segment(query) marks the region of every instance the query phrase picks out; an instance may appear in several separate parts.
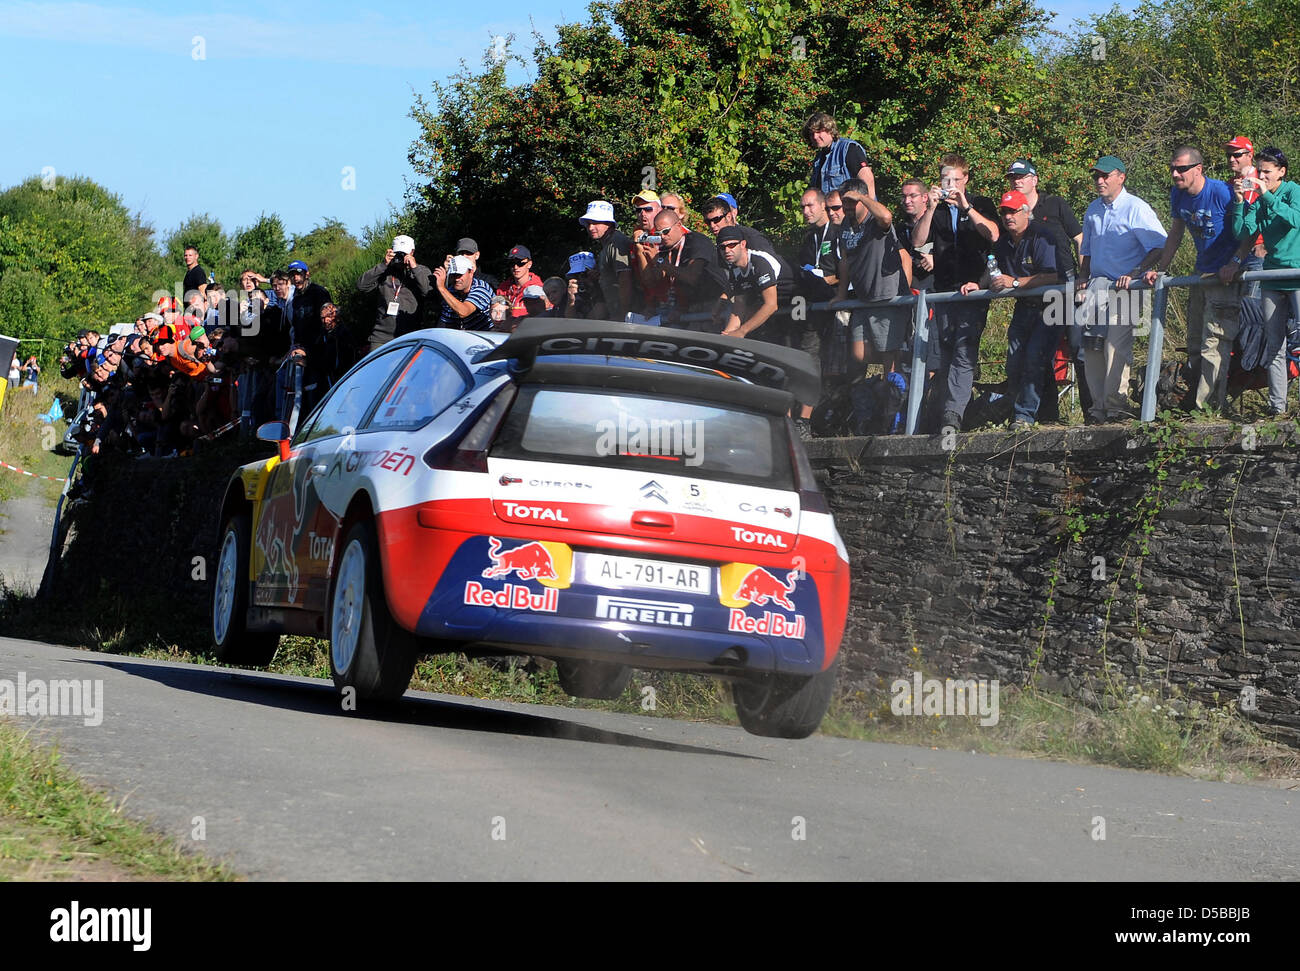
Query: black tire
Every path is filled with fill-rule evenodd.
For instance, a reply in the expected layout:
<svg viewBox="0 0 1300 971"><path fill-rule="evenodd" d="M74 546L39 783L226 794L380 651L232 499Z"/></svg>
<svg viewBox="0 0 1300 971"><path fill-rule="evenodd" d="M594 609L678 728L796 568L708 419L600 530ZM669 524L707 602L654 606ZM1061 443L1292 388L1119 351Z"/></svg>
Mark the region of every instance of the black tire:
<svg viewBox="0 0 1300 971"><path fill-rule="evenodd" d="M265 667L270 664L278 647L279 633L249 632L246 627L249 587L249 568L251 524L249 512L241 511L228 518L222 531L213 590L211 630L215 655L221 661L232 665Z"/></svg>
<svg viewBox="0 0 1300 971"><path fill-rule="evenodd" d="M838 673L838 656L829 669L809 677L768 675L758 679L734 682L732 688L733 698L739 719L746 731L759 736L796 739L808 737L818 728L829 706Z"/></svg>
<svg viewBox="0 0 1300 971"><path fill-rule="evenodd" d="M629 682L632 670L628 666L612 662L569 659L558 659L556 665L558 679L563 690L572 697L611 700L621 697Z"/></svg>
<svg viewBox="0 0 1300 971"><path fill-rule="evenodd" d="M418 654L416 637L398 626L389 612L382 586L382 572L373 525L366 520L353 524L344 537L331 586L330 601L330 661L333 680L339 691L353 688L359 701L385 702L399 699L409 686Z"/></svg>

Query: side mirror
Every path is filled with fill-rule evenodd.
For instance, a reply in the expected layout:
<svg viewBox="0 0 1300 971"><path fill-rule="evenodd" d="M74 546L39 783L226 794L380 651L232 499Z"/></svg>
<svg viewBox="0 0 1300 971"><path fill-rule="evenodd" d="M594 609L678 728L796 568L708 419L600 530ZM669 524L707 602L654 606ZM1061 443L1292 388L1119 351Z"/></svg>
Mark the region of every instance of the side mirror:
<svg viewBox="0 0 1300 971"><path fill-rule="evenodd" d="M288 423L281 421L264 423L256 430L256 438L259 440L278 443L279 449L279 456L281 461L288 461L290 454L290 435Z"/></svg>

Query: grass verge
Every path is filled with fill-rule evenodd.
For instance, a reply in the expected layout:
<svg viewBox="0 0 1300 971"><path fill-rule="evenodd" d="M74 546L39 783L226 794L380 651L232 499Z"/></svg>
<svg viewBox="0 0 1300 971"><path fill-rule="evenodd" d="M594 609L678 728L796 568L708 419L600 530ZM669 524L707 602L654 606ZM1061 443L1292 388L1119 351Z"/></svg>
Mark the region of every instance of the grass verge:
<svg viewBox="0 0 1300 971"><path fill-rule="evenodd" d="M172 839L153 832L127 816L105 796L89 788L61 764L58 750L36 746L27 734L11 723L0 719L0 880L92 880L229 881L237 878L229 869L182 850Z"/></svg>

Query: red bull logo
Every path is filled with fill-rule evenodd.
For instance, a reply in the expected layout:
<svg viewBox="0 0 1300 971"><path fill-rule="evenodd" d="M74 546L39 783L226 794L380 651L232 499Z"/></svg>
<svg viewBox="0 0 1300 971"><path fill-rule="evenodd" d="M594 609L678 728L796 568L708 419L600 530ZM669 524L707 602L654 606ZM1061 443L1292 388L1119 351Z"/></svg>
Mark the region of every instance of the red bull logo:
<svg viewBox="0 0 1300 971"><path fill-rule="evenodd" d="M489 556L493 564L482 572L483 578L497 578L514 575L526 580L555 580L558 576L555 570L551 553L541 544L534 541L503 552L501 541L495 537L490 537Z"/></svg>
<svg viewBox="0 0 1300 971"><path fill-rule="evenodd" d="M806 618L798 614L792 619L782 614L771 611L764 611L762 617L751 617L742 609L733 609L729 612L728 629L733 632L758 634L796 639L804 639L806 631Z"/></svg>
<svg viewBox="0 0 1300 971"><path fill-rule="evenodd" d="M542 612L555 613L558 605L558 590L551 588L546 589L540 594L534 593L526 586L506 583L503 590L492 590L473 580L466 582L463 598L465 604Z"/></svg>
<svg viewBox="0 0 1300 971"><path fill-rule="evenodd" d="M766 606L769 601L789 611L796 609L789 595L793 593L801 574L799 570L791 570L787 574L785 583L779 580L765 569L756 566L741 580L732 599L738 601L747 601L757 606Z"/></svg>

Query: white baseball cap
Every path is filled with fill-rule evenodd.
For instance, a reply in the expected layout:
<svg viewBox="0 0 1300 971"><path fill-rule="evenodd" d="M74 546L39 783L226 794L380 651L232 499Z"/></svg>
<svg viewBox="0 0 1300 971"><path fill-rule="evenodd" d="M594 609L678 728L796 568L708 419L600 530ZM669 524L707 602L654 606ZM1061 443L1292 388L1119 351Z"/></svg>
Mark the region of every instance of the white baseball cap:
<svg viewBox="0 0 1300 971"><path fill-rule="evenodd" d="M586 213L578 219L579 223L585 226L592 222L616 223L613 206L609 201L597 200L589 203Z"/></svg>
<svg viewBox="0 0 1300 971"><path fill-rule="evenodd" d="M546 295L544 289L538 285L534 284L526 287L523 292L522 298L531 298L546 299Z"/></svg>
<svg viewBox="0 0 1300 971"><path fill-rule="evenodd" d="M469 257L461 255L452 256L448 272L455 275L466 273L473 269L473 262Z"/></svg>
<svg viewBox="0 0 1300 971"><path fill-rule="evenodd" d="M407 254L412 253L415 247L414 241L410 236L404 235L397 235L394 239L391 247L395 253L402 253Z"/></svg>

